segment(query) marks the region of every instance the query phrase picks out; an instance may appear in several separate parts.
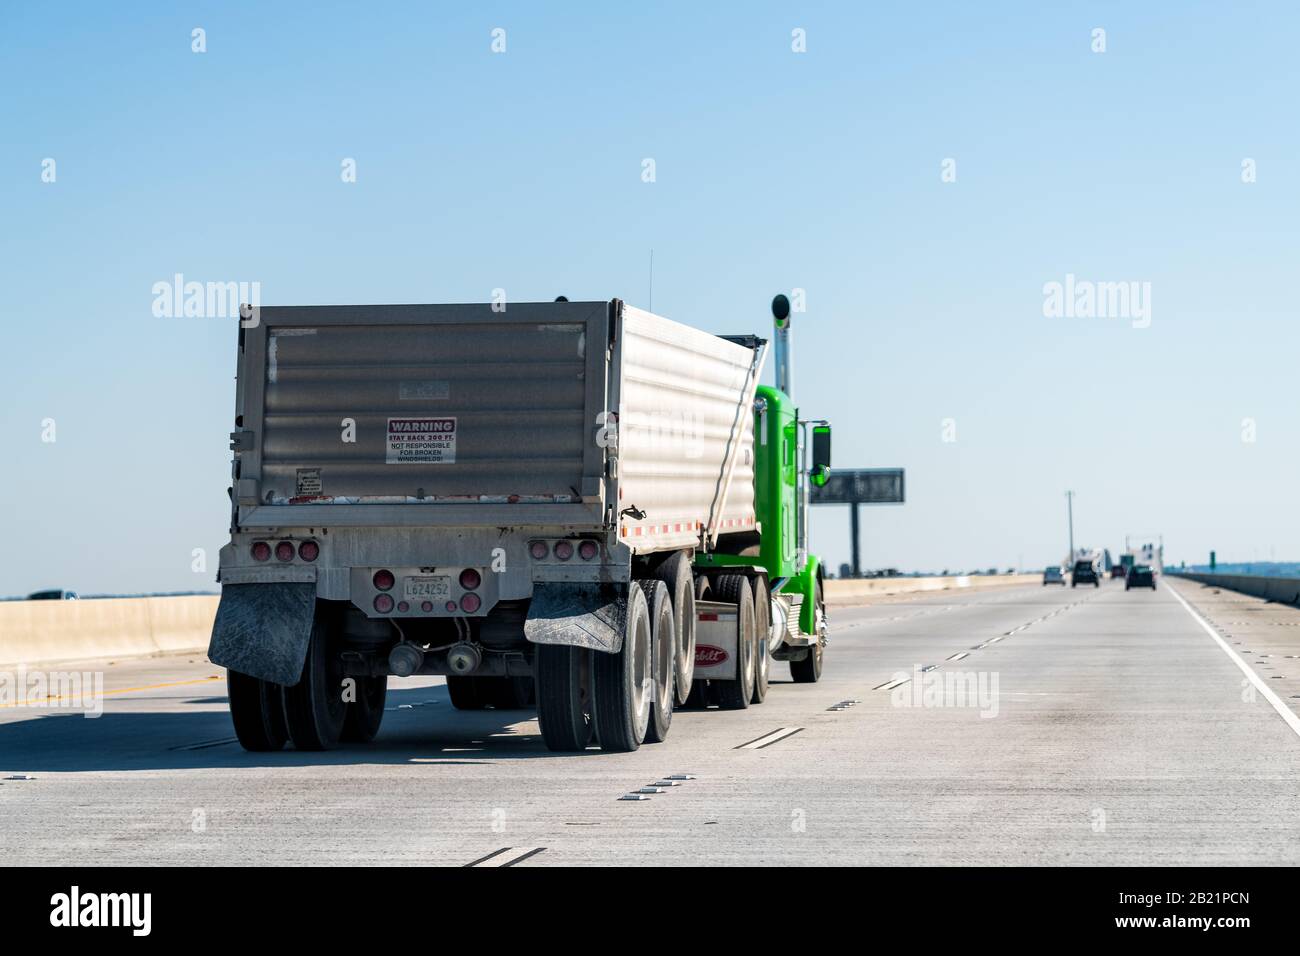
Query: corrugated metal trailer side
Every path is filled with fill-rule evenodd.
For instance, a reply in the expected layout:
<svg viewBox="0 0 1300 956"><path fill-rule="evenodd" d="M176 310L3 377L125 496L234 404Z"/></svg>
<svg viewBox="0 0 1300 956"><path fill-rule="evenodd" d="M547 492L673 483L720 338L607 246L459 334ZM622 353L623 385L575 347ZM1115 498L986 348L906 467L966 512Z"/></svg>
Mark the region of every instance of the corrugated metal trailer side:
<svg viewBox="0 0 1300 956"><path fill-rule="evenodd" d="M626 305L616 339L615 386L619 429L617 483L619 539L637 553L690 547L706 536L755 530L753 399L761 368L761 352Z"/></svg>

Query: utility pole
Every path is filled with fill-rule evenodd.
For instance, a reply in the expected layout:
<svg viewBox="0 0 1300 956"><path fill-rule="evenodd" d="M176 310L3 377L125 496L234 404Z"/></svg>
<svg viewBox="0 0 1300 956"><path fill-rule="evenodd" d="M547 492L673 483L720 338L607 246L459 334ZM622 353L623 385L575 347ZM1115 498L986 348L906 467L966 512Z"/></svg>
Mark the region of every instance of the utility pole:
<svg viewBox="0 0 1300 956"><path fill-rule="evenodd" d="M1072 490L1068 490L1064 493L1067 499L1067 504L1069 523L1069 559L1072 563L1075 558L1073 527L1072 502L1075 494Z"/></svg>

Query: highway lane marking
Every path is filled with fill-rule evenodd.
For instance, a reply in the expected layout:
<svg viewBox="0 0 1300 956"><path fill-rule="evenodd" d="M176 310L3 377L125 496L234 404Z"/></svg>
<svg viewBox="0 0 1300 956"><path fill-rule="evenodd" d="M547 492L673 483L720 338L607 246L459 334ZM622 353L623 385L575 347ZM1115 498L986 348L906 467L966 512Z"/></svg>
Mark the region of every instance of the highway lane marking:
<svg viewBox="0 0 1300 956"><path fill-rule="evenodd" d="M103 691L100 696L106 696L140 692L151 690L205 683L225 680L219 674L203 678L183 681L163 683L132 688ZM60 696L39 698L42 703L52 702L67 699L73 695L64 695ZM29 702L12 702L0 704L0 708L24 706Z"/></svg>
<svg viewBox="0 0 1300 956"><path fill-rule="evenodd" d="M481 866L496 867L511 867L544 851L545 847L525 849L521 848L505 847L484 856L464 865L464 868ZM503 855L516 850L522 851L508 857Z"/></svg>
<svg viewBox="0 0 1300 956"><path fill-rule="evenodd" d="M1252 684L1265 698L1293 731L1300 737L1300 718L1271 690L1260 676L1227 644L1192 606L1171 586L1167 583L1167 588L1191 616L1232 660Z"/></svg>
<svg viewBox="0 0 1300 956"><path fill-rule="evenodd" d="M884 689L891 690L910 681L910 678L898 678L881 684L871 689L876 690Z"/></svg>
<svg viewBox="0 0 1300 956"><path fill-rule="evenodd" d="M738 746L732 749L763 749L801 732L805 728L797 727L795 728L780 728L770 733L744 744Z"/></svg>
<svg viewBox="0 0 1300 956"><path fill-rule="evenodd" d="M214 747L232 744L238 741L237 737L224 738L202 741L192 744L178 746L167 748L171 751L192 751L212 748Z"/></svg>
<svg viewBox="0 0 1300 956"><path fill-rule="evenodd" d="M946 661L951 662L958 661L965 658L969 656L968 652L959 652L947 658Z"/></svg>

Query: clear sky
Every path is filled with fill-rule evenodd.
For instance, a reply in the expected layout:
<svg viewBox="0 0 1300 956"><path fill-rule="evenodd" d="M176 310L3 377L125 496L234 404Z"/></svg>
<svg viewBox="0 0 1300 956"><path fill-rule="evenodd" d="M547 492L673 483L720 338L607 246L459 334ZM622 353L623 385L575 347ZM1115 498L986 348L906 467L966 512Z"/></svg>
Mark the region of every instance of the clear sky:
<svg viewBox="0 0 1300 956"><path fill-rule="evenodd" d="M230 320L154 317L152 285L178 273L197 281L260 281L263 304L486 301L500 287L511 300L618 297L646 306L650 249L654 249L654 311L715 332L767 331L772 294L804 288L808 312L795 316L796 396L805 414L834 419L837 465L906 467L909 502L864 513L863 563L904 568L1043 566L1066 551L1065 489L1076 490L1076 541L1118 550L1126 533L1163 532L1169 560L1300 558L1300 512L1290 504L1300 462L1295 281L1300 167L1298 8L1292 3L577 4L57 3L0 5L0 274L5 290L0 416L0 595L59 585L87 592L210 588L226 530L235 333ZM1045 317L1043 287L1070 274L1084 281L1150 283L1150 326L1125 318ZM846 510L827 507L814 517L814 544L834 567L849 557ZM207 570L192 571L193 549L207 550ZM205 30L206 53L193 52L193 29ZM496 27L505 29L505 53L491 51ZM805 30L806 52L793 52L793 30ZM342 180L344 160L356 161L356 182Z"/></svg>

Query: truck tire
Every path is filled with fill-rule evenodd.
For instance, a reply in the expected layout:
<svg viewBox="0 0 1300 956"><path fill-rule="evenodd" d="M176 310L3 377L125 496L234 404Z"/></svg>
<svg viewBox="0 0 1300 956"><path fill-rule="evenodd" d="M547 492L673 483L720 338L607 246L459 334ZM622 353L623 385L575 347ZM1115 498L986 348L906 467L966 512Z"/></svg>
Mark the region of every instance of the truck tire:
<svg viewBox="0 0 1300 956"><path fill-rule="evenodd" d="M719 706L725 709L744 709L748 707L754 692L755 676L755 615L753 595L748 579L744 575L730 574L719 576L716 581L715 594L717 600L738 605L737 667L737 679L712 681L711 686L716 685Z"/></svg>
<svg viewBox="0 0 1300 956"><path fill-rule="evenodd" d="M593 730L591 651L584 648L544 644L537 646L535 661L535 692L541 733L548 749L557 752L584 751L591 741Z"/></svg>
<svg viewBox="0 0 1300 956"><path fill-rule="evenodd" d="M652 624L650 619L648 593L658 582L632 581L628 588L621 649L616 653L592 652L592 682L595 707L595 732L602 750L609 752L630 752L638 749L648 730L652 705Z"/></svg>
<svg viewBox="0 0 1300 956"><path fill-rule="evenodd" d="M356 677L356 700L347 705L341 740L349 742L368 743L376 737L383 719L387 688L387 676Z"/></svg>
<svg viewBox="0 0 1300 956"><path fill-rule="evenodd" d="M239 672L227 670L227 679L229 706L237 738L244 749L251 752L272 752L281 750L288 740L283 701L283 687Z"/></svg>
<svg viewBox="0 0 1300 956"><path fill-rule="evenodd" d="M755 622L755 677L751 703L756 704L763 703L769 688L770 664L771 605L766 576L761 574L753 579Z"/></svg>
<svg viewBox="0 0 1300 956"><path fill-rule="evenodd" d="M820 627L817 627L816 639L810 648L808 654L801 660L790 662L791 677L795 683L815 683L819 681L822 671L824 650L821 643ZM820 579L816 588L816 615L823 620L825 615L823 593Z"/></svg>
<svg viewBox="0 0 1300 956"><path fill-rule="evenodd" d="M680 637L674 618L674 607L667 584L657 580L652 582L646 582L651 623L653 700L651 706L650 719L644 743L662 743L668 735L676 702L674 688L678 671L677 664Z"/></svg>
<svg viewBox="0 0 1300 956"><path fill-rule="evenodd" d="M671 600L671 608L675 624L675 677L673 691L676 705L685 705L692 686L694 670L696 637L695 590L696 585L689 557L685 552L677 552L656 569L655 576L667 585Z"/></svg>
<svg viewBox="0 0 1300 956"><path fill-rule="evenodd" d="M332 627L318 606L301 679L297 684L284 689L285 712L289 738L298 750L319 751L333 749L341 738L348 705L343 696L343 678L341 662L332 639Z"/></svg>
<svg viewBox="0 0 1300 956"><path fill-rule="evenodd" d="M450 702L456 710L483 710L488 704L487 696L480 677L448 675L446 680Z"/></svg>

